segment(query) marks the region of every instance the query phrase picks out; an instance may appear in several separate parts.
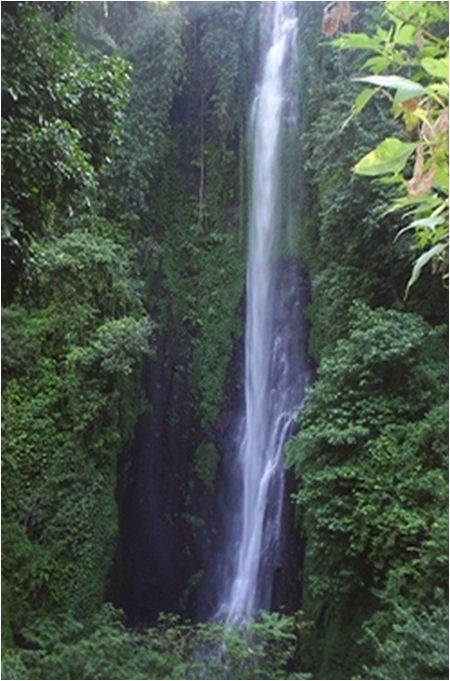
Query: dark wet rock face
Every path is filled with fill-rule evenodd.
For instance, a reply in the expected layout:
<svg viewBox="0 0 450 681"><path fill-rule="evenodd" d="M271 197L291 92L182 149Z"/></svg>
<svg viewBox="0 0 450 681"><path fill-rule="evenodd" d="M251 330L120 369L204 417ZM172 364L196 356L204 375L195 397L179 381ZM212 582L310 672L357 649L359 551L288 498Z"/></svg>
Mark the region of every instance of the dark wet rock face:
<svg viewBox="0 0 450 681"><path fill-rule="evenodd" d="M184 350L171 342L166 333L158 338L156 358L147 362L143 369L142 384L150 405L149 411L140 417L133 441L122 457L117 494L120 522L120 540L111 582L111 598L125 610L131 622L152 622L161 611L181 613L183 594L190 576L198 570L198 562L192 552L193 540L192 534L182 517L186 510L186 499L190 457L197 444L194 434L195 415L186 380L186 360Z"/></svg>
<svg viewBox="0 0 450 681"><path fill-rule="evenodd" d="M216 421L203 430L188 385L188 360L186 348L174 341L169 332L158 336L156 358L146 361L142 376L142 384L150 406L139 419L133 440L123 453L119 466L117 495L120 523L120 536L108 596L127 613L129 624L154 622L160 612L175 612L191 618L204 620L215 616L221 596L221 585L232 576L226 548L233 539L229 534L236 529L241 495L240 478L237 472L237 452L244 411L244 337L240 338L235 344L229 365L225 387L225 399ZM291 477L287 471L283 507L283 527L281 545L272 572L271 609L292 610L300 606L299 575L302 557L302 547L289 497L293 489ZM283 292L284 314L299 316L299 326L293 325L289 351L295 362L302 361L304 371L298 380L309 381L313 371L305 352L308 331L301 313L309 299L308 272L299 261L283 259L278 269L279 290ZM193 474L193 457L201 442L213 443L220 456L214 488L208 490ZM244 316L243 300L236 314ZM304 389L299 384L299 396Z"/></svg>

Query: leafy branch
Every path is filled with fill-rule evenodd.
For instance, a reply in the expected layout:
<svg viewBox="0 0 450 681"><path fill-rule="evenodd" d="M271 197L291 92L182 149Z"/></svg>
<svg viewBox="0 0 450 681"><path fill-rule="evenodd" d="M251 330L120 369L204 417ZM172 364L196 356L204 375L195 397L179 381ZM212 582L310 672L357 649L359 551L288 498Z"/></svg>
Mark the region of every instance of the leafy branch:
<svg viewBox="0 0 450 681"><path fill-rule="evenodd" d="M378 26L374 37L363 33L346 33L334 40L331 45L344 49L366 50L376 54L367 59L362 68L373 74L352 79L372 86L361 91L356 100L351 114L342 127L362 111L374 95L381 92L391 101L393 118L403 117L406 141L388 137L359 161L353 169L355 173L372 177L383 176L385 182L399 184L407 195L395 200L391 209L402 209L413 219L397 236L412 229L416 235L416 247L424 252L416 259L405 293L405 298L427 264L431 263L433 272L441 275L445 286L448 280L448 132L449 128L448 107L448 38L442 38L437 34L440 26L448 26L448 3L434 2L385 2L384 12L392 23L389 29ZM407 163L413 156L414 160L412 175L407 177ZM335 3L344 7L349 12L348 3ZM325 32L328 36L337 34L339 25L333 33Z"/></svg>

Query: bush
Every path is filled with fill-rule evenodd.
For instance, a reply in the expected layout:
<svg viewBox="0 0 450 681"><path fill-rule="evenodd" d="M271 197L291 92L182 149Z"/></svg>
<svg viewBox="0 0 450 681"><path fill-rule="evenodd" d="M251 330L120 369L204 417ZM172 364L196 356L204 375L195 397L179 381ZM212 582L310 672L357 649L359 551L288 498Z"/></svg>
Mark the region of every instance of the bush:
<svg viewBox="0 0 450 681"><path fill-rule="evenodd" d="M67 616L42 620L26 630L27 649L6 653L3 663L3 678L68 679L268 679L310 678L302 675L289 676L287 670L296 650L299 622L292 616L264 613L245 628L221 623L182 624L177 615L161 615L156 626L148 629L132 630L125 628L122 613L106 603L95 618L90 628Z"/></svg>

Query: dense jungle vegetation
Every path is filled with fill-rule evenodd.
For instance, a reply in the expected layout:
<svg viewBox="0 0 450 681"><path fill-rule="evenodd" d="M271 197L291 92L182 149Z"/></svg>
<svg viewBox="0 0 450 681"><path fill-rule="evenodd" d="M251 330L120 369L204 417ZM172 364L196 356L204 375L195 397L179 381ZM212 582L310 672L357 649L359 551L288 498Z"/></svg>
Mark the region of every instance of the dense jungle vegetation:
<svg viewBox="0 0 450 681"><path fill-rule="evenodd" d="M293 254L309 267L311 290L309 351L318 375L299 418L299 429L286 448L287 465L295 476L294 504L303 559L296 575L303 596L283 613L264 613L244 631L215 622L191 623L201 597L202 568L193 545L207 539L204 528L220 472L220 454L213 442L214 425L231 393L229 365L242 339L249 170L246 142L253 87L258 70L259 2L2 2L2 411L2 677L6 679L203 679L448 679L448 315L446 282L448 230L448 2L351 3L299 2L297 83L301 117L293 136L287 191L295 198ZM141 378L159 361L163 371L156 391L167 397L165 466L170 475L158 501L184 543L179 599L151 625L131 620L115 590L114 571L120 570L124 523L120 506L137 471L129 453L137 427L158 410Z"/></svg>

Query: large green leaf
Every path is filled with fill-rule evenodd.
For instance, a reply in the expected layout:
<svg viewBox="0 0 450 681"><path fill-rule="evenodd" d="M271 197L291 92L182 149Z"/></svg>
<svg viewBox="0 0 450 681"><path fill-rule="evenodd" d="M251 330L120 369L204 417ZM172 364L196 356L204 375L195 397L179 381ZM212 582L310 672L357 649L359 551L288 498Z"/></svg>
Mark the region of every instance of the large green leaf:
<svg viewBox="0 0 450 681"><path fill-rule="evenodd" d="M442 164L438 164L436 168L434 183L437 187L447 194L449 189L449 177L448 166Z"/></svg>
<svg viewBox="0 0 450 681"><path fill-rule="evenodd" d="M355 173L363 175L374 176L382 175L391 173L396 174L402 171L409 157L417 147L417 143L406 143L396 138L386 138L378 147L370 152L359 161L353 169Z"/></svg>
<svg viewBox="0 0 450 681"><path fill-rule="evenodd" d="M363 82L396 90L396 94L394 100L394 104L399 104L412 98L420 97L426 94L425 88L420 84L400 76L393 75L383 76L375 75L354 79L359 82Z"/></svg>
<svg viewBox="0 0 450 681"><path fill-rule="evenodd" d="M427 57L421 60L422 67L431 75L436 78L448 81L449 75L449 62L448 57L440 59Z"/></svg>
<svg viewBox="0 0 450 681"><path fill-rule="evenodd" d="M417 36L417 30L416 26L410 24L406 24L399 27L394 39L394 42L400 45L411 45L411 46L415 44L415 40Z"/></svg>
<svg viewBox="0 0 450 681"><path fill-rule="evenodd" d="M378 55L371 57L366 61L362 67L362 70L371 70L375 74L381 73L386 70L390 63L389 58L383 55Z"/></svg>
<svg viewBox="0 0 450 681"><path fill-rule="evenodd" d="M341 47L349 49L368 49L381 52L381 48L380 41L363 33L346 33L345 35L332 41L332 46Z"/></svg>

